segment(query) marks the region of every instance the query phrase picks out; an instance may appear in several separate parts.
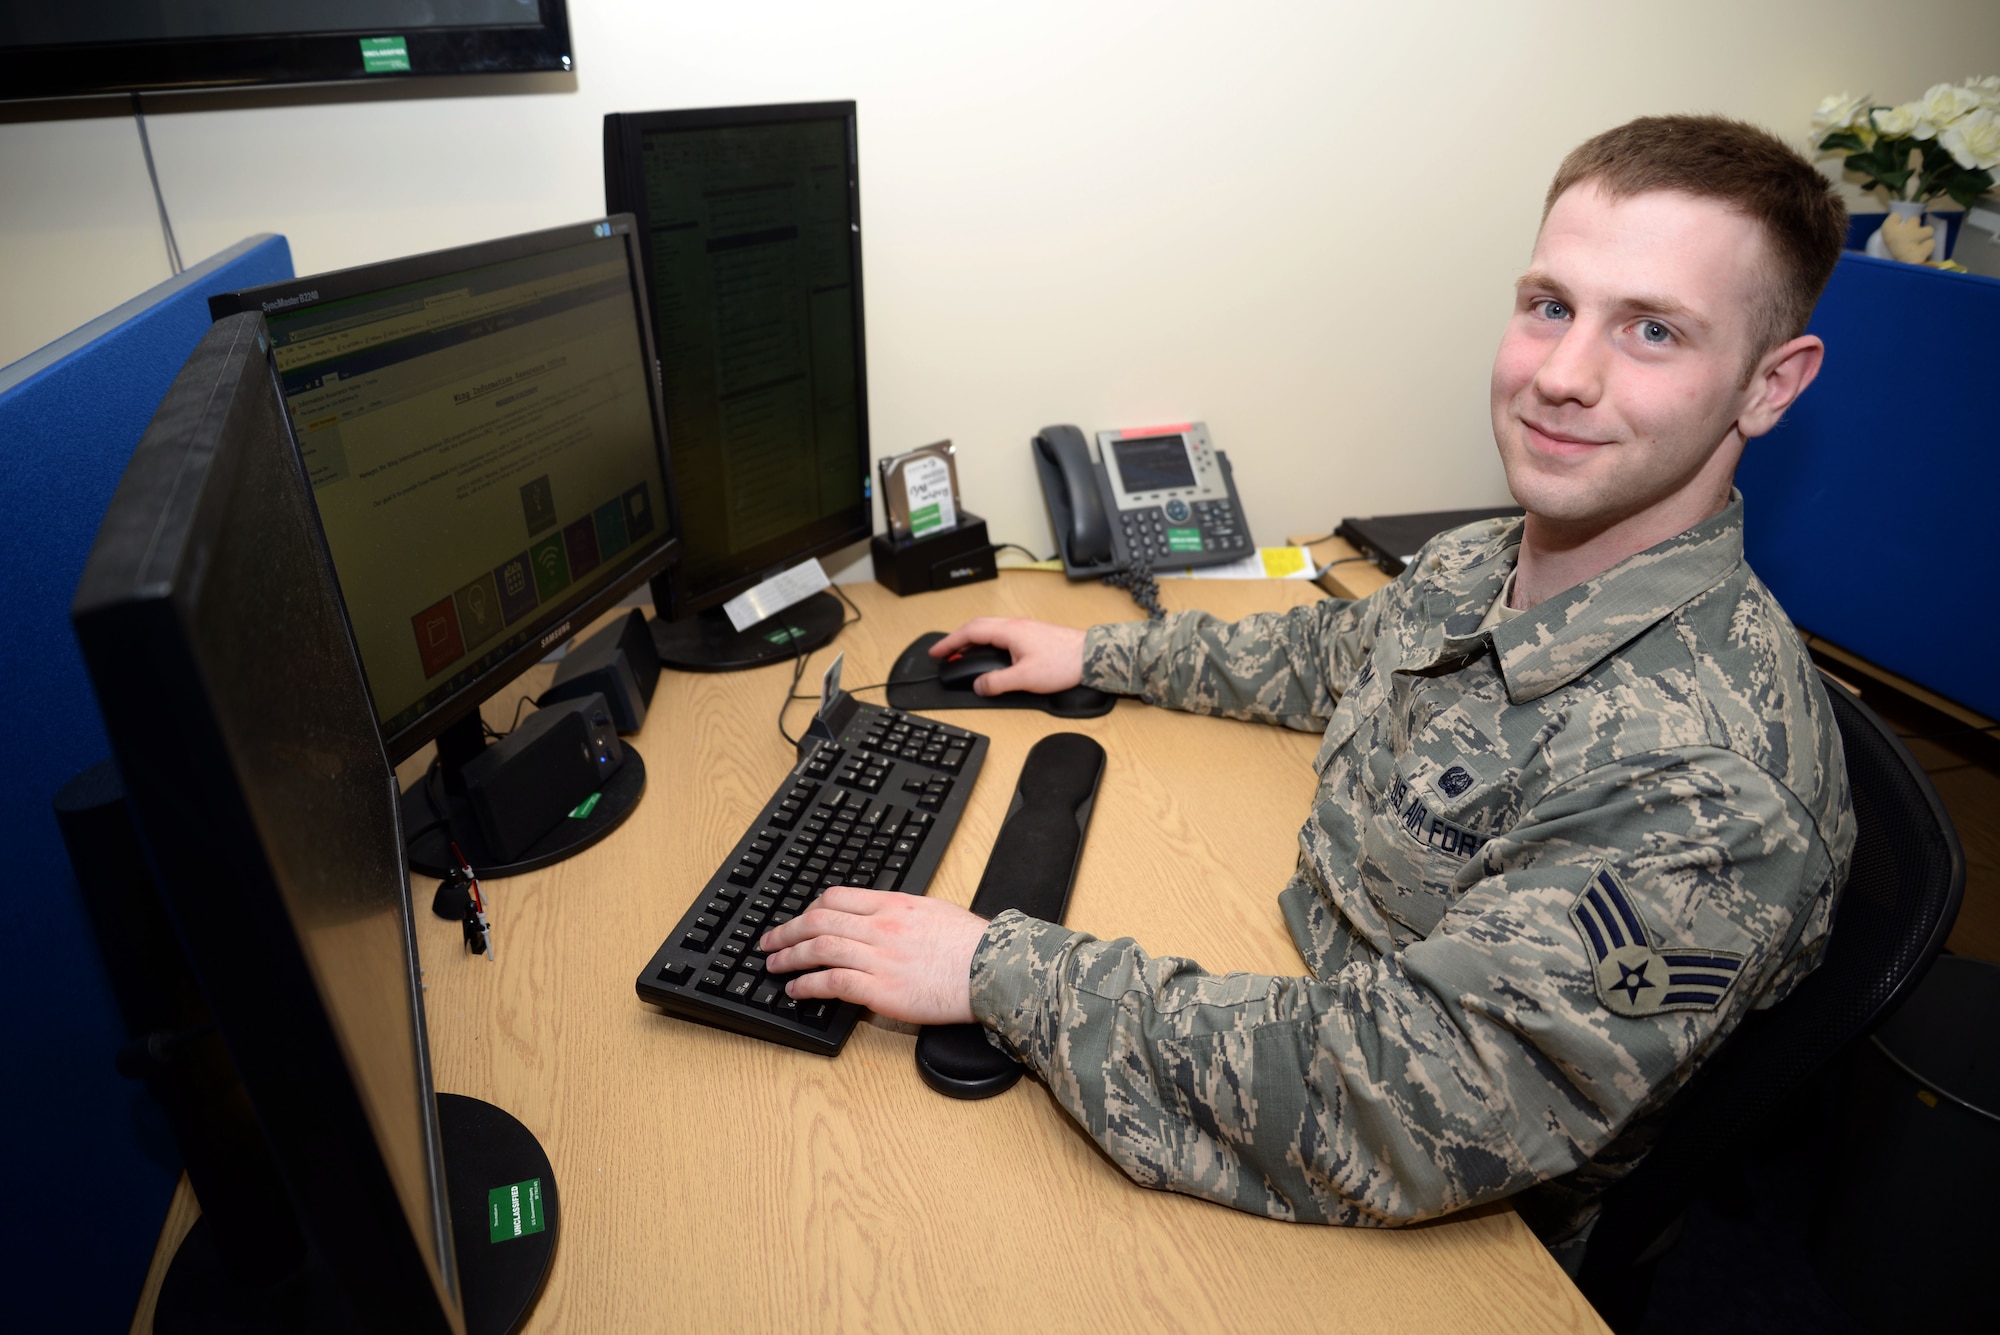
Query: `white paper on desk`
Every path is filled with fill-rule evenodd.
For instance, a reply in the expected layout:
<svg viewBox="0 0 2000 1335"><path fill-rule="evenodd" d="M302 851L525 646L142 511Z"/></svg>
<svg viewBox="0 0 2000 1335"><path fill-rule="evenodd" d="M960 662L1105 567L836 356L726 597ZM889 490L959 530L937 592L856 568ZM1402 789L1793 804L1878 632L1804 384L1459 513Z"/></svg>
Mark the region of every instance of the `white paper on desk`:
<svg viewBox="0 0 2000 1335"><path fill-rule="evenodd" d="M1309 552L1301 547L1274 547L1261 549L1252 555L1233 563L1190 570L1162 570L1155 573L1164 577L1184 576L1199 579L1310 579L1315 569Z"/></svg>
<svg viewBox="0 0 2000 1335"><path fill-rule="evenodd" d="M815 557L769 579L724 604L723 608L733 627L740 632L828 587L831 582Z"/></svg>

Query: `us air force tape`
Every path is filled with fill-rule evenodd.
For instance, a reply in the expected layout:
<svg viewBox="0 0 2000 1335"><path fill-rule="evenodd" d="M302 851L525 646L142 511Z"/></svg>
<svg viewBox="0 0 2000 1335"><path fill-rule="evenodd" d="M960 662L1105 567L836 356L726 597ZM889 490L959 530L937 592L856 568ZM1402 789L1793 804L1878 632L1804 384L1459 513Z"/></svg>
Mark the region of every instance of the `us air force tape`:
<svg viewBox="0 0 2000 1335"><path fill-rule="evenodd" d="M1594 962L1594 981L1597 994L1606 1007L1620 1016L1644 1017L1672 1010L1715 1010L1740 975L1745 956L1739 952L1711 949L1657 948L1639 912L1607 867L1597 869L1571 908L1570 916Z"/></svg>

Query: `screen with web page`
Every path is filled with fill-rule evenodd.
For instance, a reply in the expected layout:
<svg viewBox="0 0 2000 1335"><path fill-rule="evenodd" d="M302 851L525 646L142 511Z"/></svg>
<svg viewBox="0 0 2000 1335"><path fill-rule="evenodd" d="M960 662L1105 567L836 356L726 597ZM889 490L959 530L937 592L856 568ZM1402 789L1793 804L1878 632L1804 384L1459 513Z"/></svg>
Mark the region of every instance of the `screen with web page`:
<svg viewBox="0 0 2000 1335"><path fill-rule="evenodd" d="M636 302L622 240L609 237L291 309L267 310L279 374L383 731L394 735L545 630L555 609L576 604L641 559L666 532L668 509Z"/></svg>

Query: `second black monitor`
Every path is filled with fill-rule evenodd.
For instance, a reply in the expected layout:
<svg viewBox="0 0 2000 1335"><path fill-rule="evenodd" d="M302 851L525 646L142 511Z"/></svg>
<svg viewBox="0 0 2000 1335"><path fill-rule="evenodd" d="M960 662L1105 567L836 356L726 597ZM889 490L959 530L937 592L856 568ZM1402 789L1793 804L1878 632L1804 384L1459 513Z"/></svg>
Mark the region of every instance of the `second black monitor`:
<svg viewBox="0 0 2000 1335"><path fill-rule="evenodd" d="M868 538L872 528L863 321L857 141L853 102L615 114L604 123L608 210L634 214L644 240L655 335L683 524L682 558L676 571L654 582L662 660L695 670L747 666L824 642L841 624L841 605L823 592L738 635L720 605L787 567Z"/></svg>
<svg viewBox="0 0 2000 1335"><path fill-rule="evenodd" d="M398 762L437 738L440 766L410 789L405 815L414 835L411 865L434 875L454 865L453 842L484 875L525 870L578 850L611 829L643 791L643 763L605 764L601 800L584 811L585 776L527 783L542 798L476 819L471 767L491 773L506 751L490 758L478 706L673 560L678 544L655 363L644 308L642 251L632 219L615 217L211 297L212 312L261 311L388 754Z"/></svg>

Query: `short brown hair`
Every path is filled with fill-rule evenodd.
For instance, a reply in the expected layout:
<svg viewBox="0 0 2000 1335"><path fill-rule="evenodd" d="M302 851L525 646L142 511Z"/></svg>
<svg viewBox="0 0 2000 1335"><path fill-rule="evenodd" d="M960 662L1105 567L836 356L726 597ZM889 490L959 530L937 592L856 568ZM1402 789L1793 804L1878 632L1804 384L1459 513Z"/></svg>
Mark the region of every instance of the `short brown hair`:
<svg viewBox="0 0 2000 1335"><path fill-rule="evenodd" d="M1543 220L1566 190L1593 182L1613 201L1655 191L1673 191L1720 202L1762 226L1776 270L1753 317L1753 347L1745 375L1764 353L1803 332L1838 259L1846 237L1846 210L1833 184L1796 150L1762 128L1724 117L1679 115L1640 118L1587 140L1564 159L1546 194Z"/></svg>

